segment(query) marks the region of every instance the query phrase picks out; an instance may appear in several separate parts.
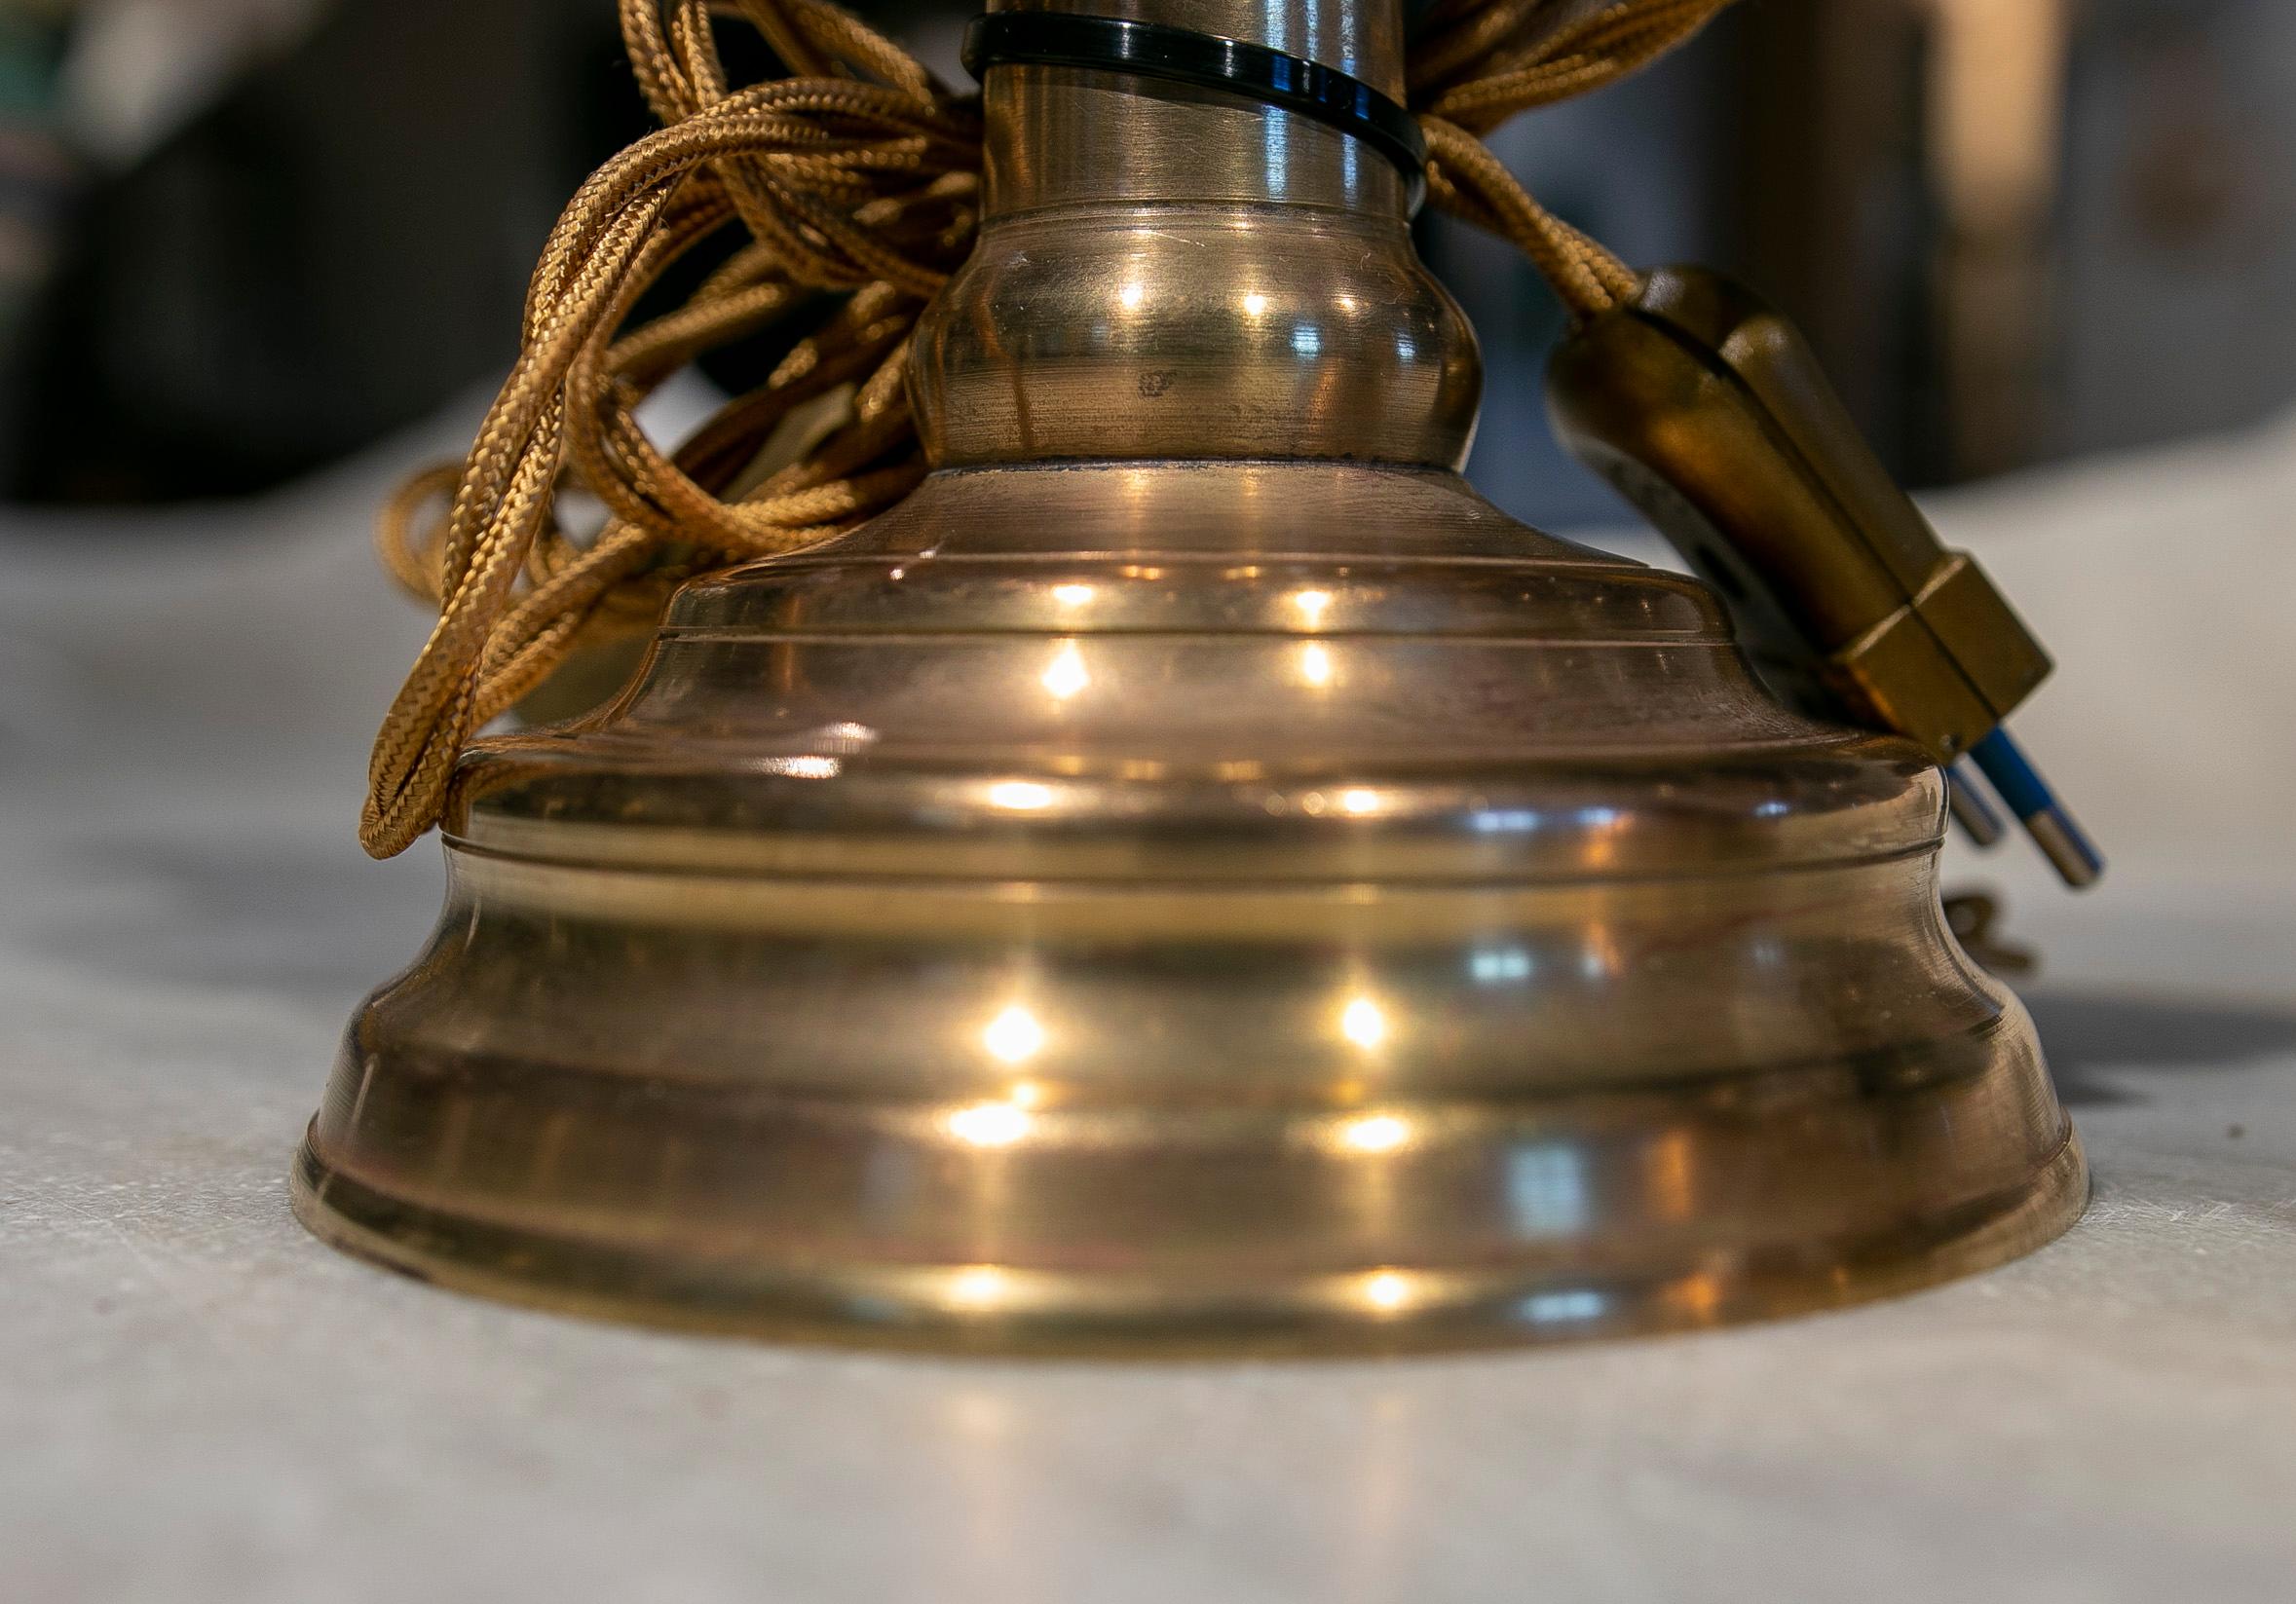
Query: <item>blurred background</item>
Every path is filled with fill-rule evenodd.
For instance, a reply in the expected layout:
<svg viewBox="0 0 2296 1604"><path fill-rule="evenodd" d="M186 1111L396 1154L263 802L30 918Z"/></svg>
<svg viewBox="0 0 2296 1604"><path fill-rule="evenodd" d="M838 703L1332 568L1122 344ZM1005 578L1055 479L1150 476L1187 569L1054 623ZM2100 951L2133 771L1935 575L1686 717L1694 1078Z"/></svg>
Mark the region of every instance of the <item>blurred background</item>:
<svg viewBox="0 0 2296 1604"><path fill-rule="evenodd" d="M1538 196L1639 263L1709 260L1745 278L1799 317L1887 460L1920 487L2252 424L2296 393L2296 8L2281 0L1750 0L1688 50L1624 89L1521 121L1494 142ZM448 405L504 369L528 271L555 210L590 167L647 126L604 0L0 0L0 497L20 503L112 505L245 496L310 473ZM1544 430L1538 374L1561 316L1528 268L1498 243L1432 219L1421 243L1473 314L1491 368L1477 480L1513 513L1552 528L1618 516L1605 491L1555 451ZM862 9L958 80L956 39L974 0L876 0Z"/></svg>

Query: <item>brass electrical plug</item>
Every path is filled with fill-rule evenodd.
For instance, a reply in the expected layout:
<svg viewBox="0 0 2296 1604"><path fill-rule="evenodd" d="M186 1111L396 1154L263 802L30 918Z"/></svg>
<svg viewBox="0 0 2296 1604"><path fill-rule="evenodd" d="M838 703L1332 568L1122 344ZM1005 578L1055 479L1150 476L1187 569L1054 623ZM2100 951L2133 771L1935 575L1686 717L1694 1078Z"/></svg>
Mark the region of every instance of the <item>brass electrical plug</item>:
<svg viewBox="0 0 2296 1604"><path fill-rule="evenodd" d="M1636 301L1585 320L1556 354L1547 376L1550 410L1562 442L1637 505L1728 604L1750 655L1777 694L1805 710L1912 737L1949 773L1956 819L1983 845L2001 832L1960 760L1974 762L2070 886L2091 883L2102 860L2008 734L2003 723L2051 670L2048 654L1974 559L1948 549L1862 438L1798 331L1750 291L1704 268L1672 268L1651 274Z"/></svg>

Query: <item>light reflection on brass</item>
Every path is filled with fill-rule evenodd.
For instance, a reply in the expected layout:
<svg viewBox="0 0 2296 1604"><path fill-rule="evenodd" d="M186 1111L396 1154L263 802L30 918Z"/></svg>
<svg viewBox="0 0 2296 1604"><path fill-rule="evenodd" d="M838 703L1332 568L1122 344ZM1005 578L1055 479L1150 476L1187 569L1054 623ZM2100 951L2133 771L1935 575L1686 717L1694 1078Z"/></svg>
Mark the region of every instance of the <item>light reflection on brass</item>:
<svg viewBox="0 0 2296 1604"><path fill-rule="evenodd" d="M1606 1298L1599 1290L1582 1287L1532 1294L1523 1302L1522 1314L1525 1320L1544 1329L1589 1322L1600 1317L1606 1309Z"/></svg>
<svg viewBox="0 0 2296 1604"><path fill-rule="evenodd" d="M806 755L769 761L763 767L766 771L782 773L796 778L814 779L834 778L843 768L838 759L823 756Z"/></svg>
<svg viewBox="0 0 2296 1604"><path fill-rule="evenodd" d="M1370 1309L1389 1316L1403 1311L1412 1299L1411 1283L1403 1274L1390 1270L1372 1274L1364 1279L1361 1289L1362 1300Z"/></svg>
<svg viewBox="0 0 2296 1604"><path fill-rule="evenodd" d="M985 1102L960 1109L949 1116L948 1127L958 1138L976 1147L1007 1147L1028 1134L1033 1122L1027 1111L1009 1102Z"/></svg>
<svg viewBox="0 0 2296 1604"><path fill-rule="evenodd" d="M1693 1180L1694 1147L1685 1132L1670 1130L1652 1142L1647 1161L1647 1184L1654 1215L1662 1219L1684 1220L1691 1216L1694 1198Z"/></svg>
<svg viewBox="0 0 2296 1604"><path fill-rule="evenodd" d="M1411 1127L1407 1119L1393 1114L1374 1114L1347 1120L1339 1129L1338 1136L1341 1146L1354 1151L1369 1154L1394 1152L1411 1140Z"/></svg>
<svg viewBox="0 0 2296 1604"><path fill-rule="evenodd" d="M1360 1048L1369 1049L1379 1047L1388 1039L1391 1027L1385 1011L1373 998L1360 996L1349 1000L1340 1014L1340 1029L1345 1038Z"/></svg>
<svg viewBox="0 0 2296 1604"><path fill-rule="evenodd" d="M1031 782L1007 781L992 785L987 792L991 806L1016 812L1036 811L1049 806L1054 799L1054 792L1048 787Z"/></svg>
<svg viewBox="0 0 2296 1604"><path fill-rule="evenodd" d="M1045 1038L1044 1028L1031 1010L1015 1003L1000 1012L983 1032L983 1043L992 1055L1006 1063L1019 1063L1035 1056L1042 1048Z"/></svg>
<svg viewBox="0 0 2296 1604"><path fill-rule="evenodd" d="M1005 1273L997 1266L982 1264L965 1268L949 1281L947 1296L950 1303L959 1309L970 1311L990 1311L1004 1299L1009 1285Z"/></svg>
<svg viewBox="0 0 2296 1604"><path fill-rule="evenodd" d="M1720 1283L1710 1273L1698 1272L1684 1278L1673 1287L1673 1299L1684 1316L1687 1324L1711 1324L1723 1305L1723 1294Z"/></svg>
<svg viewBox="0 0 2296 1604"><path fill-rule="evenodd" d="M1092 681L1075 642L1064 643L1039 679L1046 690L1056 700L1066 700L1087 688Z"/></svg>

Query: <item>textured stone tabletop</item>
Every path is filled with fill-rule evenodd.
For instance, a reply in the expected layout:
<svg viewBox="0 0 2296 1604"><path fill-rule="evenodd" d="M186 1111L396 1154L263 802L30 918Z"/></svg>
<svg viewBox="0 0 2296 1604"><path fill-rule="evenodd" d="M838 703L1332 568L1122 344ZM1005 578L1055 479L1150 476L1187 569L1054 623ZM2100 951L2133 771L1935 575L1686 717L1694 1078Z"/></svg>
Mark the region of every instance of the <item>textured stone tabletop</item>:
<svg viewBox="0 0 2296 1604"><path fill-rule="evenodd" d="M357 996L412 956L436 906L436 847L377 867L352 839L366 734L424 627L370 570L365 508L420 440L257 504L125 519L12 517L0 530L0 1601L275 1604L420 1600L966 1604L1682 1599L2286 1600L2296 1596L2296 732L2295 425L2251 437L2027 479L1940 506L1947 536L1978 550L2058 653L2063 673L2018 727L2116 858L2108 885L2073 901L2016 853L1954 866L2008 889L2012 931L2048 954L2029 998L2098 1177L2094 1207L2063 1241L1996 1274L1851 1313L1685 1338L1437 1361L1135 1367L859 1357L627 1331L471 1302L338 1257L289 1218L283 1176Z"/></svg>

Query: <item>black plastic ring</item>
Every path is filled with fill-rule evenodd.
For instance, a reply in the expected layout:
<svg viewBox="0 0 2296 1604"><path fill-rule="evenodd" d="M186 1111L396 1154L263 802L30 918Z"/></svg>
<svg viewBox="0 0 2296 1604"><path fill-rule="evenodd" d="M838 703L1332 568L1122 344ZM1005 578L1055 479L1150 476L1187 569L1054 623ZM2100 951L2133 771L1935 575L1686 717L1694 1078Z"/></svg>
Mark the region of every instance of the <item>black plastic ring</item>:
<svg viewBox="0 0 2296 1604"><path fill-rule="evenodd" d="M1322 122L1372 146L1403 171L1417 196L1426 162L1425 139L1413 116L1401 104L1350 74L1258 44L1163 24L1067 13L1030 11L984 14L973 19L966 32L961 59L976 80L996 65L1052 65L1135 74L1235 94Z"/></svg>

